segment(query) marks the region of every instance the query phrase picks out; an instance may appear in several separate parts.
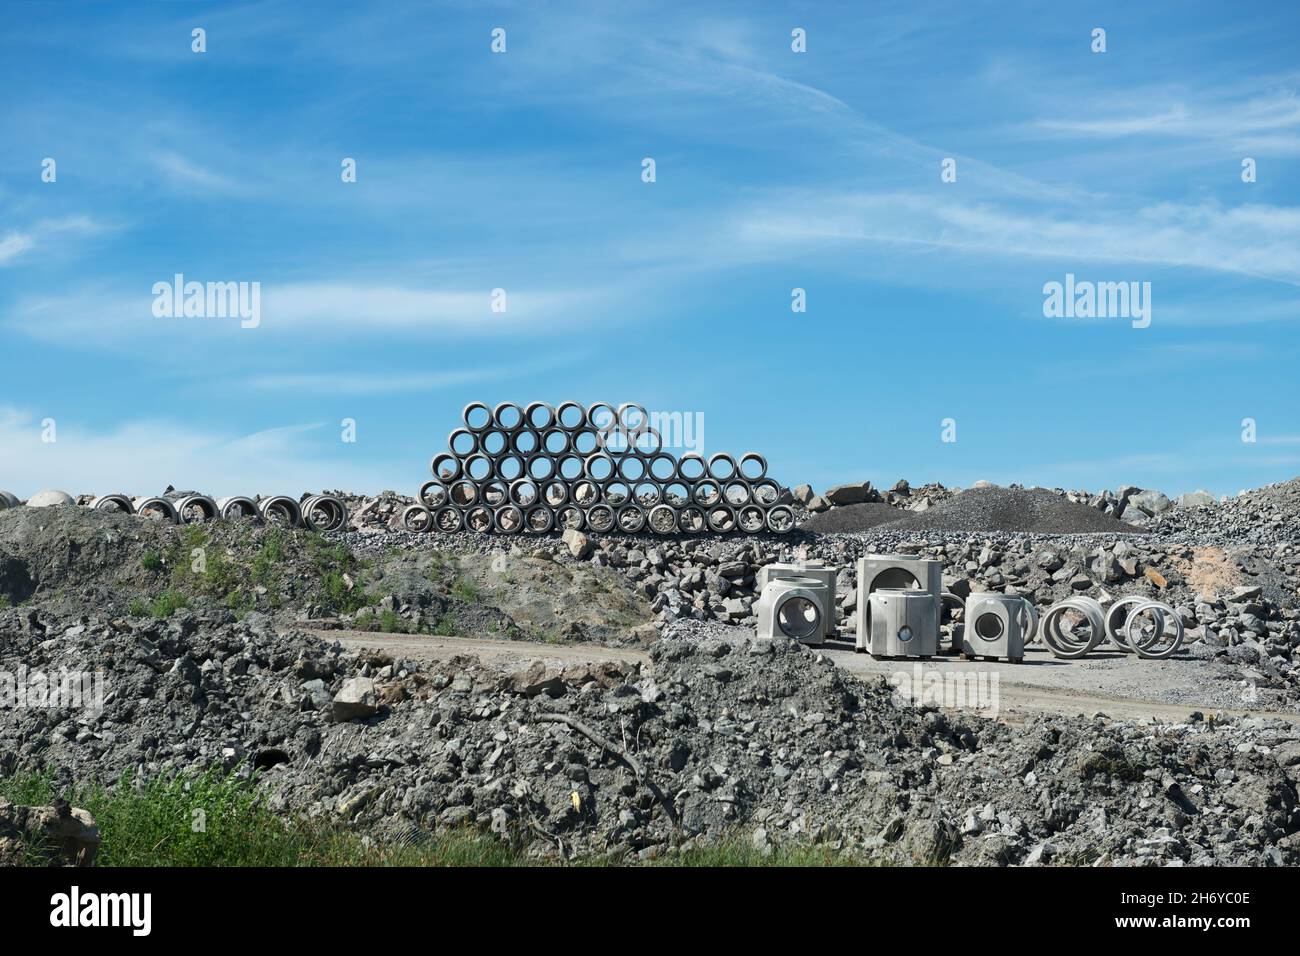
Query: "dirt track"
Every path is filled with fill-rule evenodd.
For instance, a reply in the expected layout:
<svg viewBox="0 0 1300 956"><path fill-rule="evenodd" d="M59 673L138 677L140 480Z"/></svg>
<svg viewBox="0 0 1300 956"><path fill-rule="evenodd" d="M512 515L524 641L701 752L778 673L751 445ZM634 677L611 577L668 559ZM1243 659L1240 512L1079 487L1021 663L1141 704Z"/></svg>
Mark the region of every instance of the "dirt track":
<svg viewBox="0 0 1300 956"><path fill-rule="evenodd" d="M1103 713L1111 717L1130 719L1149 717L1168 722L1185 722L1192 712L1273 717L1300 723L1300 714L1214 705L1204 693L1204 663L1196 660L1144 661L1116 654L1077 662L1059 662L1042 650L1031 651L1023 665L942 658L926 661L881 661L852 651L851 645L836 642L823 650L836 664L854 675L887 677L906 694L929 675L997 677L996 716L1013 721L1019 717L1044 712L1071 715ZM588 644L554 644L453 637L328 630L316 632L324 639L335 640L350 648L382 650L416 660L443 660L467 654L505 670L514 669L520 662L539 659L562 665L597 661L648 662L645 651Z"/></svg>

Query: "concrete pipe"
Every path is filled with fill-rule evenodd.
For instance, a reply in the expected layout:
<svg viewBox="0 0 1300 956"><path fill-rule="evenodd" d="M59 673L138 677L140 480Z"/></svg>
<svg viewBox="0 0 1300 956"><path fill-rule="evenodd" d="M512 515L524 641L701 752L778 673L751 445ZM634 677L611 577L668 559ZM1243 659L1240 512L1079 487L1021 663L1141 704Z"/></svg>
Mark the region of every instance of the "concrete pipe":
<svg viewBox="0 0 1300 956"><path fill-rule="evenodd" d="M616 480L605 482L602 488L602 500L607 504L616 509L621 507L631 502L632 496L631 488L627 483Z"/></svg>
<svg viewBox="0 0 1300 956"><path fill-rule="evenodd" d="M479 452L495 460L508 453L510 449L510 436L499 430L493 429L482 433L479 440Z"/></svg>
<svg viewBox="0 0 1300 956"><path fill-rule="evenodd" d="M463 459L479 451L479 434L464 428L457 428L451 432L448 438L448 446L451 452L459 458Z"/></svg>
<svg viewBox="0 0 1300 956"><path fill-rule="evenodd" d="M494 509L510 502L510 485L499 479L495 479L479 486L479 499L487 508Z"/></svg>
<svg viewBox="0 0 1300 956"><path fill-rule="evenodd" d="M575 482L583 477L583 461L581 457L568 453L557 460L557 474L560 479L569 483Z"/></svg>
<svg viewBox="0 0 1300 956"><path fill-rule="evenodd" d="M596 432L584 428L572 433L570 445L572 452L584 459L590 455L603 451L600 439Z"/></svg>
<svg viewBox="0 0 1300 956"><path fill-rule="evenodd" d="M495 531L506 534L518 533L524 526L524 513L517 505L509 504L496 509L493 516L493 527Z"/></svg>
<svg viewBox="0 0 1300 956"><path fill-rule="evenodd" d="M673 481L664 485L664 493L663 500L665 504L677 508L684 507L690 503L690 489L687 484L677 481Z"/></svg>
<svg viewBox="0 0 1300 956"><path fill-rule="evenodd" d="M1042 618L1040 632L1045 643L1054 656L1063 659L1079 659L1091 652L1105 637L1105 624L1104 615L1097 601L1078 597L1071 597L1058 602L1050 607ZM1069 625L1069 634L1063 627L1066 614L1072 614L1077 619ZM1076 633L1080 626L1086 627L1086 636Z"/></svg>
<svg viewBox="0 0 1300 956"><path fill-rule="evenodd" d="M737 512L737 524L741 531L748 534L757 534L766 529L766 513L763 508L751 504L740 508Z"/></svg>
<svg viewBox="0 0 1300 956"><path fill-rule="evenodd" d="M585 512L576 505L570 504L560 507L556 512L556 524L558 528L566 530L581 530L585 525Z"/></svg>
<svg viewBox="0 0 1300 956"><path fill-rule="evenodd" d="M676 533L678 526L679 519L677 510L666 504L659 504L650 509L647 516L647 525L654 534L667 535Z"/></svg>
<svg viewBox="0 0 1300 956"><path fill-rule="evenodd" d="M551 509L543 505L537 505L527 510L525 514L525 527L528 532L538 534L549 532L554 527L555 516Z"/></svg>
<svg viewBox="0 0 1300 956"><path fill-rule="evenodd" d="M525 459L541 451L541 436L535 431L526 428L517 430L510 435L510 449L516 454Z"/></svg>
<svg viewBox="0 0 1300 956"><path fill-rule="evenodd" d="M783 534L790 532L796 526L793 512L788 506L779 505L768 509L767 522L768 530L774 533Z"/></svg>
<svg viewBox="0 0 1300 956"><path fill-rule="evenodd" d="M524 423L529 427L540 432L553 428L556 423L556 409L548 403L540 401L534 401L525 406L524 413Z"/></svg>
<svg viewBox="0 0 1300 956"><path fill-rule="evenodd" d="M346 505L339 497L332 495L317 495L309 498L302 505L302 521L308 528L320 532L339 532L347 530L348 515Z"/></svg>
<svg viewBox="0 0 1300 956"><path fill-rule="evenodd" d="M154 520L175 524L178 520L175 507L167 498L157 497L140 497L133 500L132 504L136 514Z"/></svg>
<svg viewBox="0 0 1300 956"><path fill-rule="evenodd" d="M464 407L462 418L465 427L474 432L483 432L490 428L493 423L492 409L483 402L474 401Z"/></svg>
<svg viewBox="0 0 1300 956"><path fill-rule="evenodd" d="M584 479L574 483L571 487L571 499L575 504L584 509L591 507L600 501L601 495L600 484Z"/></svg>
<svg viewBox="0 0 1300 956"><path fill-rule="evenodd" d="M571 434L562 430L553 428L541 432L541 448L544 453L554 458L567 454L571 448Z"/></svg>
<svg viewBox="0 0 1300 956"><path fill-rule="evenodd" d="M725 453L718 453L713 455L708 459L707 468L708 475L717 482L728 482L737 476L737 461L730 455Z"/></svg>
<svg viewBox="0 0 1300 956"><path fill-rule="evenodd" d="M464 525L464 514L458 509L451 506L445 506L438 509L434 515L434 523L437 531L441 533L454 533L461 530Z"/></svg>
<svg viewBox="0 0 1300 956"><path fill-rule="evenodd" d="M457 507L466 508L477 504L479 497L479 486L472 481L461 479L450 485L448 490L451 503Z"/></svg>
<svg viewBox="0 0 1300 956"><path fill-rule="evenodd" d="M629 402L619 406L616 412L617 423L630 435L635 435L650 427L650 417L648 411L641 405Z"/></svg>
<svg viewBox="0 0 1300 956"><path fill-rule="evenodd" d="M509 486L509 494L510 502L521 509L527 509L537 504L540 497L540 490L537 484L529 479L525 478L516 481Z"/></svg>
<svg viewBox="0 0 1300 956"><path fill-rule="evenodd" d="M739 476L750 482L760 481L766 477L768 464L764 456L755 452L748 452L741 456L738 465Z"/></svg>
<svg viewBox="0 0 1300 956"><path fill-rule="evenodd" d="M496 406L493 412L493 420L497 428L510 432L522 427L524 423L524 412L520 406L511 402L502 402Z"/></svg>
<svg viewBox="0 0 1300 956"><path fill-rule="evenodd" d="M406 507L403 511L400 519L402 528L409 533L423 534L431 531L434 526L434 517L428 508L420 504L413 504Z"/></svg>
<svg viewBox="0 0 1300 956"><path fill-rule="evenodd" d="M1138 603L1128 616L1123 627L1123 635L1125 643L1136 650L1137 655L1145 659L1165 659L1174 655L1181 647L1185 636L1184 625L1173 608L1162 602L1151 600ZM1152 624L1150 632L1139 626L1144 617L1150 617Z"/></svg>
<svg viewBox="0 0 1300 956"><path fill-rule="evenodd" d="M569 485L561 480L553 480L544 485L542 500L549 507L554 509L568 503L570 495Z"/></svg>
<svg viewBox="0 0 1300 956"><path fill-rule="evenodd" d="M673 481L677 478L677 462L671 455L664 453L658 453L648 458L648 470L650 478L662 484Z"/></svg>
<svg viewBox="0 0 1300 956"><path fill-rule="evenodd" d="M608 504L600 503L586 509L586 526L592 531L598 533L606 533L613 529L615 522L615 512Z"/></svg>
<svg viewBox="0 0 1300 956"><path fill-rule="evenodd" d="M538 454L525 461L525 472L528 477L539 483L546 482L554 478L557 470L557 464L555 459L545 454Z"/></svg>
<svg viewBox="0 0 1300 956"><path fill-rule="evenodd" d="M526 472L526 465L524 459L512 453L503 456L496 460L494 472L496 477L507 482L512 482L523 477Z"/></svg>
<svg viewBox="0 0 1300 956"><path fill-rule="evenodd" d="M647 510L664 502L664 491L662 486L652 481L641 481L633 486L632 496L635 503Z"/></svg>
<svg viewBox="0 0 1300 956"><path fill-rule="evenodd" d="M617 410L611 404L604 402L597 402L588 406L586 412L586 426L599 435L616 428L618 424Z"/></svg>
<svg viewBox="0 0 1300 956"><path fill-rule="evenodd" d="M177 501L175 505L179 523L187 525L207 523L216 520L219 514L218 506L213 499L205 495L196 494L182 497Z"/></svg>
<svg viewBox="0 0 1300 956"><path fill-rule="evenodd" d="M466 458L463 463L463 473L465 478L476 483L481 483L491 479L496 473L497 462L483 454L475 454Z"/></svg>
<svg viewBox="0 0 1300 956"><path fill-rule="evenodd" d="M258 520L261 516L256 503L252 498L244 496L231 496L218 499L217 503L220 515L223 520L246 519Z"/></svg>
<svg viewBox="0 0 1300 956"><path fill-rule="evenodd" d="M571 433L576 432L584 428L586 424L586 408L578 402L566 401L559 404L556 408L556 424L562 429Z"/></svg>
<svg viewBox="0 0 1300 956"><path fill-rule="evenodd" d="M648 472L648 465L646 459L635 453L628 453L617 460L617 474L624 480L630 483L637 483L646 477Z"/></svg>
<svg viewBox="0 0 1300 956"><path fill-rule="evenodd" d="M709 530L719 534L726 534L736 529L736 514L734 509L724 504L718 504L706 511L706 520Z"/></svg>
<svg viewBox="0 0 1300 956"><path fill-rule="evenodd" d="M433 457L430 464L431 473L435 479L445 484L456 480L461 477L462 466L459 458L451 453L442 453Z"/></svg>
<svg viewBox="0 0 1300 956"><path fill-rule="evenodd" d="M1146 597L1135 595L1127 595L1116 600L1105 613L1105 623L1106 635L1113 645L1127 653L1134 653L1134 649L1128 645L1123 634L1123 628L1133 607L1146 601Z"/></svg>
<svg viewBox="0 0 1300 956"><path fill-rule="evenodd" d="M749 503L752 499L752 490L748 481L736 479L725 484L722 489L722 497L724 502L732 508L739 508Z"/></svg>
<svg viewBox="0 0 1300 956"><path fill-rule="evenodd" d="M632 450L641 456L649 458L663 453L663 441L660 432L651 426L649 426L636 434L632 444Z"/></svg>
<svg viewBox="0 0 1300 956"><path fill-rule="evenodd" d="M477 505L464 511L464 523L467 530L477 533L488 533L493 529L494 519L492 511L482 505Z"/></svg>
<svg viewBox="0 0 1300 956"><path fill-rule="evenodd" d="M449 498L447 487L443 483L433 480L424 483L419 490L418 497L423 504L432 510L436 510L447 505Z"/></svg>
<svg viewBox="0 0 1300 956"><path fill-rule="evenodd" d="M703 510L695 505L688 505L678 511L678 524L680 532L688 534L700 534L708 527Z"/></svg>
<svg viewBox="0 0 1300 956"><path fill-rule="evenodd" d="M708 470L706 462L700 455L692 452L682 455L678 461L677 468L677 478L689 485L706 478Z"/></svg>
<svg viewBox="0 0 1300 956"><path fill-rule="evenodd" d="M709 508L722 502L722 492L721 487L717 482L710 479L704 479L695 484L692 490L692 501L703 508Z"/></svg>
<svg viewBox="0 0 1300 956"><path fill-rule="evenodd" d="M597 453L588 456L584 461L584 476L588 479L603 484L614 477L616 468L613 458L607 454Z"/></svg>
<svg viewBox="0 0 1300 956"><path fill-rule="evenodd" d="M268 523L288 527L297 527L301 522L301 509L298 502L292 497L280 495L262 499L259 503L259 510L264 521Z"/></svg>
<svg viewBox="0 0 1300 956"><path fill-rule="evenodd" d="M619 529L624 533L633 534L640 532L646 526L646 511L634 504L629 504L619 509L616 516Z"/></svg>
<svg viewBox="0 0 1300 956"><path fill-rule="evenodd" d="M93 510L117 513L134 514L134 508L130 500L127 496L119 494L110 494L96 498L91 505Z"/></svg>
<svg viewBox="0 0 1300 956"><path fill-rule="evenodd" d="M764 479L751 484L751 498L757 504L766 508L770 508L778 504L781 498L781 489L774 481Z"/></svg>

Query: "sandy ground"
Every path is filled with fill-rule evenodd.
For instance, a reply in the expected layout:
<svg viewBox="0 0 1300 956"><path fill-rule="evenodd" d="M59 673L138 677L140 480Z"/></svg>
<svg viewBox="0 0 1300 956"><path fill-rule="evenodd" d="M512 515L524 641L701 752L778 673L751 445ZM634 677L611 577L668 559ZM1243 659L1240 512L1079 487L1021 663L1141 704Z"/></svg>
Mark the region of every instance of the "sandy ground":
<svg viewBox="0 0 1300 956"><path fill-rule="evenodd" d="M1207 683L1207 663L1193 658L1149 662L1120 654L1102 654L1080 661L1059 661L1043 649L1030 650L1023 665L943 658L926 661L882 661L854 651L848 642L833 642L821 650L840 667L858 676L884 676L904 695L924 697L949 709L971 709L974 713L1014 721L1039 712L1089 716L1100 712L1114 718L1134 719L1148 717L1167 722L1185 722L1191 713L1276 717L1300 724L1300 714L1251 708L1243 700L1238 707L1223 703L1238 693L1231 685ZM376 649L418 660L444 660L460 655L473 655L487 664L511 671L523 662L539 659L558 666L605 661L635 663L649 660L645 651L588 644L545 644L487 639L327 630L317 634L355 649Z"/></svg>

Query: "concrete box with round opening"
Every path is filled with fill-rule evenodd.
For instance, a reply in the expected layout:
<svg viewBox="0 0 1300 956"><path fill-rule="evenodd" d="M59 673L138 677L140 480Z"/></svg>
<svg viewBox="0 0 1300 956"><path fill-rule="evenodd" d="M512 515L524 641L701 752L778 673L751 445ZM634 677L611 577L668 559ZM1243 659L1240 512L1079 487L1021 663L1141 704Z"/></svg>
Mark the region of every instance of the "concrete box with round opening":
<svg viewBox="0 0 1300 956"><path fill-rule="evenodd" d="M912 590L931 595L937 609L942 597L942 562L903 555L870 555L856 561L857 581L855 623L857 652L868 652L871 639L871 610L870 595L878 589ZM936 610L936 644L937 640L938 615Z"/></svg>
<svg viewBox="0 0 1300 956"><path fill-rule="evenodd" d="M761 594L771 581L809 578L819 581L825 585L824 602L821 608L823 631L822 639L837 636L837 617L835 603L838 572L836 568L828 566L821 560L809 560L790 563L778 563L765 566L759 569L756 581L756 590Z"/></svg>
<svg viewBox="0 0 1300 956"><path fill-rule="evenodd" d="M823 608L828 600L833 600L833 594L828 599L826 582L813 578L804 577L773 580L764 587L754 608L757 619L757 638L762 639L788 638L807 644L820 644L824 642Z"/></svg>
<svg viewBox="0 0 1300 956"><path fill-rule="evenodd" d="M1034 619L1030 612L1028 602L1020 596L990 593L973 593L968 598L965 606L962 639L962 653L967 659L980 658L1004 658L1013 663L1023 662L1025 646L1033 637L1032 631Z"/></svg>
<svg viewBox="0 0 1300 956"><path fill-rule="evenodd" d="M867 649L873 656L881 658L929 658L937 654L939 643L939 597L923 590L907 588L878 588L870 593L870 629Z"/></svg>

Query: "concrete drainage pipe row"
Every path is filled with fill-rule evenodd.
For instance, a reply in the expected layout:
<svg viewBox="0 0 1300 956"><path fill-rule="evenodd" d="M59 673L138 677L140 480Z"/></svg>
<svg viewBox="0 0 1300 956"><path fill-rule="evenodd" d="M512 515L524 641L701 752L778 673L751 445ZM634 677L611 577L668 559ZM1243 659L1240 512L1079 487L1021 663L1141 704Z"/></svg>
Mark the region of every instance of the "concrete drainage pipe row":
<svg viewBox="0 0 1300 956"><path fill-rule="evenodd" d="M1095 598L1080 596L1067 598L1051 606L1042 618L1040 632L1044 642L1056 657L1064 659L1080 659L1108 640L1119 649L1149 659L1163 659L1173 656L1181 647L1184 637L1184 625L1169 605L1140 596L1131 595L1119 599L1106 611Z"/></svg>
<svg viewBox="0 0 1300 956"><path fill-rule="evenodd" d="M272 496L258 500L243 496L227 497L217 500L205 495L192 494L173 497L157 496L143 496L132 498L123 494L108 494L94 498L88 507L99 511L136 515L173 524L201 524L223 519L248 518L291 527L304 526L317 531L342 531L347 529L348 514L346 505L338 496L324 494L309 496L302 501L289 496ZM0 492L0 509L17 506L22 503L12 493Z"/></svg>
<svg viewBox="0 0 1300 956"><path fill-rule="evenodd" d="M794 528L794 513L786 503L784 488L767 476L768 462L754 451L738 457L719 452L707 458L693 452L677 457L664 450L663 439L643 405L563 402L558 405L472 402L464 407L462 424L449 433L448 450L431 459L432 480L419 487L418 503L402 512L401 527L412 532L540 533L569 528L606 532L670 534L787 533Z"/></svg>

